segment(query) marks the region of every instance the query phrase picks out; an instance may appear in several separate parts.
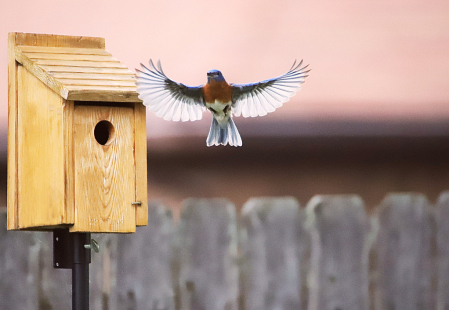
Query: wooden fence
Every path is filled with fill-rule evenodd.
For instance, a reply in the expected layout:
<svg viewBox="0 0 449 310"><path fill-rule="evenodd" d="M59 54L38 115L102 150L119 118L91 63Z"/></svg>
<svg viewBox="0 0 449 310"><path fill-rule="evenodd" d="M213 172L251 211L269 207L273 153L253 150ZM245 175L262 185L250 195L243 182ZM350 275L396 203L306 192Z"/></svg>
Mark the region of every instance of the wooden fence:
<svg viewBox="0 0 449 310"><path fill-rule="evenodd" d="M160 204L150 206L149 225L130 235L103 234L92 236L101 244L100 254L93 254L90 274L91 288L91 310L247 310L284 309L333 310L366 309L381 310L449 309L449 192L442 193L436 205L431 205L425 196L413 193L388 195L376 210L375 214L367 215L362 199L355 195L331 196L315 196L303 209L293 197L249 199L238 216L233 204L226 199L188 199L184 203L180 222L175 224L169 211ZM41 310L71 309L71 271L52 269L52 234L39 232L6 232L6 213L0 214L0 309Z"/></svg>

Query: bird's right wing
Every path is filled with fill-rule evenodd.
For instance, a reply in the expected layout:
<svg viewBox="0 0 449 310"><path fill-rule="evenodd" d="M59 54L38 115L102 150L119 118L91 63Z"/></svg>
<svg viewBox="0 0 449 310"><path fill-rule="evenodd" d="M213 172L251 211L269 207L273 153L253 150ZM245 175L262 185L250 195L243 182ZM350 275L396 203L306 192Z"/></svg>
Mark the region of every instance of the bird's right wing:
<svg viewBox="0 0 449 310"><path fill-rule="evenodd" d="M159 61L157 69L150 58L150 69L141 64L142 70L136 69L137 77L136 85L139 96L145 106L146 106L158 116L166 120L181 121L193 121L202 119L202 114L206 109L203 96L202 86L193 87L178 83L168 78L164 73Z"/></svg>

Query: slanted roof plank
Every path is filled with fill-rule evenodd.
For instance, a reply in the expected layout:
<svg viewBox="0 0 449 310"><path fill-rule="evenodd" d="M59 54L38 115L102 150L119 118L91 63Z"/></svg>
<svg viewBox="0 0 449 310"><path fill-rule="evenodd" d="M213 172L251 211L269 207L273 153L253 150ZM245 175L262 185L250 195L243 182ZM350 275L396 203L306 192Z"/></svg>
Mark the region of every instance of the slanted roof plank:
<svg viewBox="0 0 449 310"><path fill-rule="evenodd" d="M58 72L73 73L90 73L113 74L121 74L130 75L134 76L135 74L127 68L101 68L81 67L59 66L50 66L42 65L40 66L51 74Z"/></svg>
<svg viewBox="0 0 449 310"><path fill-rule="evenodd" d="M112 55L102 54L104 55L98 54L77 54L55 53L30 53L24 52L30 59L51 60L82 60L87 61L85 60L92 61L115 61L119 62L118 60L112 57Z"/></svg>
<svg viewBox="0 0 449 310"><path fill-rule="evenodd" d="M68 66L79 67L102 68L123 68L128 69L127 67L118 61L114 60L104 61L95 61L73 60L54 60L38 59L33 60L39 65L54 66Z"/></svg>
<svg viewBox="0 0 449 310"><path fill-rule="evenodd" d="M65 85L69 86L74 85L83 86L109 86L130 87L136 87L136 85L135 81L131 80L115 80L93 79L73 79L59 78L58 80Z"/></svg>
<svg viewBox="0 0 449 310"><path fill-rule="evenodd" d="M104 49L92 48L81 48L59 47L54 47L32 46L20 46L21 50L26 53L45 53L58 54L91 55L112 55Z"/></svg>
<svg viewBox="0 0 449 310"><path fill-rule="evenodd" d="M68 90L64 86L63 84L53 77L50 74L27 57L22 52L18 47L15 47L15 55L16 61L23 65L25 68L33 74L46 85L62 97L62 98L67 99L68 94Z"/></svg>
<svg viewBox="0 0 449 310"><path fill-rule="evenodd" d="M88 79L95 80L130 81L136 81L135 74L130 72L131 73L118 73L114 74L100 73L87 73L57 72L49 72L52 76L58 79Z"/></svg>

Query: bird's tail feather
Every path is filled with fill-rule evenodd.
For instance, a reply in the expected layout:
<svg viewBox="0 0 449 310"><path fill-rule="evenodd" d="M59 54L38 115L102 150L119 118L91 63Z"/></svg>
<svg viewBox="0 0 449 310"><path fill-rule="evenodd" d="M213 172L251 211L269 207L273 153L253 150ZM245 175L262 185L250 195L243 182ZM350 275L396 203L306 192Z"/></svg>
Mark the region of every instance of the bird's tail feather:
<svg viewBox="0 0 449 310"><path fill-rule="evenodd" d="M229 144L229 145L237 147L238 146L242 146L242 140L235 124L232 118L229 118L229 120L226 124L221 126L215 118L213 117L208 137L207 138L207 146L217 145L225 145Z"/></svg>

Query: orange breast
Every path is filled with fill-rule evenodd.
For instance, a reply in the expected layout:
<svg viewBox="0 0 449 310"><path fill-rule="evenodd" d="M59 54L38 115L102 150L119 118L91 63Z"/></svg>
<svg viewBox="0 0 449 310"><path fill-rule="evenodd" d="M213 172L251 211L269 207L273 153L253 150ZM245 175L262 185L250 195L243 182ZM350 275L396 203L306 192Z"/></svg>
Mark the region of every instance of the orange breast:
<svg viewBox="0 0 449 310"><path fill-rule="evenodd" d="M204 99L206 103L214 103L215 101L219 101L223 103L227 103L231 101L232 95L232 91L231 87L228 83L224 82L217 82L212 80L211 82L203 86L203 93Z"/></svg>

